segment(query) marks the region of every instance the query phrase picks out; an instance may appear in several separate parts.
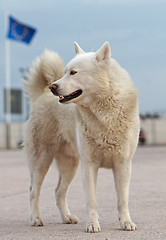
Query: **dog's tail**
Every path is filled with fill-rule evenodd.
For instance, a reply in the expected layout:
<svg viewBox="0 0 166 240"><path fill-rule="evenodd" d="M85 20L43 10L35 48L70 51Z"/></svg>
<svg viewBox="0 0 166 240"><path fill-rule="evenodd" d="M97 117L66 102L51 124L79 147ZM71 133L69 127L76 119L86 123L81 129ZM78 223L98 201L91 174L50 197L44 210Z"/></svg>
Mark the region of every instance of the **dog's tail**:
<svg viewBox="0 0 166 240"><path fill-rule="evenodd" d="M28 96L31 102L33 102L44 93L45 89L46 88L54 82L59 79L63 77L64 73L64 62L62 58L56 53L52 51L46 50L45 51L41 57L36 59L36 61L34 62L32 67L26 77L28 79L24 81L25 86L25 90L28 94Z"/></svg>

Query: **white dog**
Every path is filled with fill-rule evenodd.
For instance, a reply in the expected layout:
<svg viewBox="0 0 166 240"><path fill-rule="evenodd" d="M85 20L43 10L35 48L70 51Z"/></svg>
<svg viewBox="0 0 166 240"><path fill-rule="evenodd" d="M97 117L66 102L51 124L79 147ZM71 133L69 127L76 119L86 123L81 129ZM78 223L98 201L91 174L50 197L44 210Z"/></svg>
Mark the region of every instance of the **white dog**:
<svg viewBox="0 0 166 240"><path fill-rule="evenodd" d="M136 226L131 220L128 208L128 201L129 185L131 169L131 160L137 145L139 129L139 119L137 93L126 71L120 67L116 61L110 57L110 48L107 42L96 52L85 53L75 42L76 57L68 63L64 75L63 70L64 68L62 59L55 53L46 51L41 58L37 60L26 84L26 90L28 91L31 103L31 113L27 124L25 138L26 145L31 178L30 196L31 208L31 219L32 225L38 226L43 224L40 217L38 205L40 189L44 178L53 159L56 161L59 172L59 181L56 190L56 200L64 223L77 223L78 218L70 214L66 201L66 192L70 183L74 176L80 159L82 164L82 171L88 217L86 232L97 232L101 231L98 219L96 196L96 188L97 172L100 167L112 168L114 176L118 199L119 220L122 229L129 230L137 230ZM51 84L50 89L52 94L47 87ZM53 95L59 96L59 99Z"/></svg>

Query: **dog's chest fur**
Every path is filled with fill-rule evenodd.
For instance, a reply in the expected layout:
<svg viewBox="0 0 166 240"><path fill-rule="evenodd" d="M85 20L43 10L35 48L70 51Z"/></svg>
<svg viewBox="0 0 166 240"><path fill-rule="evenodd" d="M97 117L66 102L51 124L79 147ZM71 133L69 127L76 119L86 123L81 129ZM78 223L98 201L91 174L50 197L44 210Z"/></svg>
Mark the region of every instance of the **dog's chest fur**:
<svg viewBox="0 0 166 240"><path fill-rule="evenodd" d="M78 125L79 131L81 131L81 133L86 143L86 145L90 150L90 161L96 161L99 163L100 167L111 168L112 168L113 160L119 159L123 159L122 155L123 156L125 156L127 138L129 123L126 126L124 121L122 127L121 124L121 119L117 119L117 121L113 121L115 120L110 118L106 120L105 120L103 115L102 120L97 118L97 116L87 109L81 108L81 112L79 109L77 113Z"/></svg>

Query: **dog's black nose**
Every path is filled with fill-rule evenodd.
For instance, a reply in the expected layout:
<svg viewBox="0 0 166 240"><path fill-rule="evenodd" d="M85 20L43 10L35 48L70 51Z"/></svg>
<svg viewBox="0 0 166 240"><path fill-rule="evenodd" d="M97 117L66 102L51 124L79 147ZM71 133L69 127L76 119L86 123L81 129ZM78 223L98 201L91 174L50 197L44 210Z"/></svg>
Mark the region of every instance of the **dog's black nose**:
<svg viewBox="0 0 166 240"><path fill-rule="evenodd" d="M58 85L57 84L53 84L49 86L49 88L50 90L55 89L59 88L58 87Z"/></svg>
<svg viewBox="0 0 166 240"><path fill-rule="evenodd" d="M49 86L49 88L54 95L58 95L57 91L58 85L57 84L53 84Z"/></svg>

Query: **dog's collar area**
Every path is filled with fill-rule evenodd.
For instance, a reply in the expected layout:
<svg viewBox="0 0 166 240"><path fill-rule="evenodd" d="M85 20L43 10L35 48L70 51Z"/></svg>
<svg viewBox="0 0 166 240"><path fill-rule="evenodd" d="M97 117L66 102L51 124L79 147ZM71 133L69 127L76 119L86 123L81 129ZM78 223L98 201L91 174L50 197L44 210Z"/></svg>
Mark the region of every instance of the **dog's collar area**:
<svg viewBox="0 0 166 240"><path fill-rule="evenodd" d="M75 91L69 95L65 96L59 96L59 101L60 103L64 103L69 101L80 96L82 94L82 90L77 90Z"/></svg>

